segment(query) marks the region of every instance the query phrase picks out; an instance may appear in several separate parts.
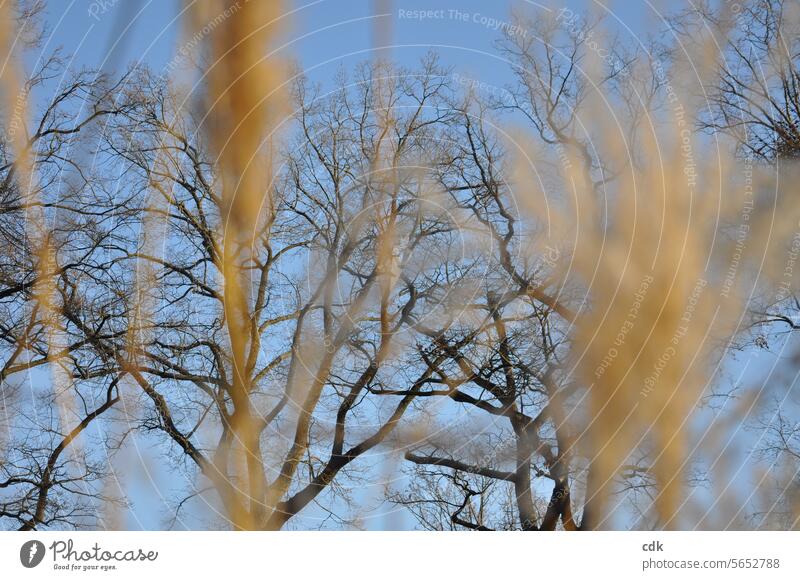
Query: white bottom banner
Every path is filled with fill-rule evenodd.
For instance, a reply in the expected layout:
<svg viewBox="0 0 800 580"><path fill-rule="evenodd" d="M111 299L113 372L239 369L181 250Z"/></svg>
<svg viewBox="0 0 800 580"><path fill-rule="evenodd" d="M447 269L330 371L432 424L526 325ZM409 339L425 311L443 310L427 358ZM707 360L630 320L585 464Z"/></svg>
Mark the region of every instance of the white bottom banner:
<svg viewBox="0 0 800 580"><path fill-rule="evenodd" d="M589 533L345 532L52 532L19 533L0 533L0 577L5 579L72 578L140 579L144 578L249 578L256 574L261 578L387 579L432 578L484 579L522 574L530 578L559 573L559 578L574 578L583 573L618 578L800 578L800 532L593 532Z"/></svg>

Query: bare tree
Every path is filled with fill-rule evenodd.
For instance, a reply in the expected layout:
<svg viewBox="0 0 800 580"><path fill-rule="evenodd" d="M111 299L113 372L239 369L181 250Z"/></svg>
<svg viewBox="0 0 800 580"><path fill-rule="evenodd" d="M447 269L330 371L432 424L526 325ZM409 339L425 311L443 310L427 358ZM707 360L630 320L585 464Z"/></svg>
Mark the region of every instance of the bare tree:
<svg viewBox="0 0 800 580"><path fill-rule="evenodd" d="M452 155L440 169L441 186L465 215L465 229L482 233L486 249L480 267L480 283L467 306L471 316L445 329L427 330L442 361L428 363L440 387L420 395L450 398L458 407L444 417L455 416L455 424L468 423L461 437L449 431L406 453L406 459L419 466L414 476L424 479L445 478L448 487L433 485L425 490L416 485L418 494L399 494L395 501L420 508L436 500L440 507L449 503L449 523L472 529L554 529L560 520L567 529L575 529L570 488L569 436L562 415L570 386L558 384L558 369L567 348L566 324L574 315L554 294L553 280L549 278L553 264L539 257L531 257L524 245L527 236L534 235L530 222L521 215L507 183L508 168L502 145L492 130L488 110L470 97L458 106L453 120L454 144ZM488 414L492 425L482 427L489 432L472 433L469 428L475 414ZM427 527L443 527L447 523L431 521L430 514L418 509L417 515ZM488 493L503 500L477 510L472 502L485 501ZM549 501L537 497L549 484L534 484L538 478L552 485ZM435 500L425 495L445 493L451 497ZM517 514L509 520L508 508ZM507 485L514 493L503 491Z"/></svg>
<svg viewBox="0 0 800 580"><path fill-rule="evenodd" d="M49 91L55 77L62 74L64 64L57 55L43 61L19 90L16 107L5 115L0 172L0 230L3 240L0 258L1 359L0 380L5 415L4 432L11 436L4 442L0 481L0 514L25 530L42 525L94 525L97 511L90 499L108 468L97 457L70 449L92 421L110 409L118 401L117 386L119 374L98 357L87 341L87 331L103 333L104 310L111 311L119 297L95 285L99 272L111 273L113 266L106 253L119 241L115 230L125 222L123 205L90 168L89 154L102 120L125 111L131 104L117 93L125 81L90 71L79 72L48 98L30 122L25 113L32 95ZM20 170L19 157L30 158L29 174Z"/></svg>
<svg viewBox="0 0 800 580"><path fill-rule="evenodd" d="M270 214L260 217L255 246L238 262L250 281L246 367L234 371L219 270L223 211L211 160L191 113L180 109L168 87L142 72L135 90L148 95L138 107L112 119L102 154L125 164L130 198L140 212L146 236L120 243L114 263L130 273L139 268L138 284L129 283L123 291L129 304L138 305L108 322L109 331L86 337L98 356L135 381L151 405L134 427L164 431L200 474L212 482L233 525L244 512L254 527L278 529L324 492L338 494L332 482L356 460L381 444L393 432L444 356L416 338L415 327L440 315L463 273L449 261L458 226L444 211L431 211L429 161L450 146L439 134L451 114L443 100L448 91L446 74L430 58L419 73L378 65L362 66L350 88L345 81L329 95L320 95L301 79L297 84L296 137L287 151L284 169L270 192ZM253 438L244 442L233 428L239 404L256 419ZM232 375L244 371L248 388L245 399L237 402ZM397 382L406 393L396 399L379 396ZM241 444L249 453L244 467L233 461ZM135 349L136 364L127 359L129 349Z"/></svg>
<svg viewBox="0 0 800 580"><path fill-rule="evenodd" d="M797 33L800 22L795 5L781 0L754 0L735 5L736 10L722 9L701 4L675 18L675 27L686 40L703 38L709 29L721 47L711 81L705 89L709 99L709 106L699 121L702 127L713 132L727 133L738 143L742 154L766 162L795 158L800 147L798 124L800 120L800 105Z"/></svg>
<svg viewBox="0 0 800 580"><path fill-rule="evenodd" d="M426 529L594 530L607 512L594 499L600 486L628 495L653 527L665 523L648 511L665 487L657 452L648 442L634 447L609 484L598 484L596 459L586 434L603 437L613 426L593 432L586 376L574 371L576 327L594 319L584 280L563 274L572 248L560 245L566 235L548 237L516 172L517 156L502 124L514 124L535 145L555 204L568 202L567 179L583 195L600 198L627 186L626 175L647 166L646 147L625 158L596 148L605 125L585 122L599 93L620 110L618 130L634 150L650 114L664 105L663 51L635 51L604 35L600 23L579 18L521 21L499 44L515 81L488 98L459 86L433 55L411 70L376 61L339 74L328 91L297 73L290 93L291 112L282 120L261 101L261 88L277 84L248 63L261 60L258 43L237 45L260 20L235 14L222 24L220 40L210 43L212 57L236 45L236 61L212 74L199 99L192 100L168 80L140 67L117 79L83 71L28 124L17 121L35 179L20 179L19 138L1 141L0 262L2 430L12 434L0 459L0 522L20 529L97 525L98 497L112 475L107 457L140 433L157 435L166 468L183 473L189 483L175 498L174 521L188 502L214 502L223 527L250 529L326 526L325 516L354 527L364 506L359 486L382 483L377 465L403 458L404 486L390 489L389 500L405 507ZM731 120L745 101L751 131L739 144L769 162L790 156L791 127L777 117L792 116L793 64L768 51L743 56L774 58L776 76L756 99L734 36L729 47L741 68L722 70L716 112L704 126L740 134ZM777 3L747 5L774 41L789 42ZM54 57L35 73L24 92L47 87L64 64ZM115 432L103 440L91 433L101 421ZM599 51L586 41L593 34L605 41ZM669 311L680 317L681 296ZM282 135L261 130L282 124Z"/></svg>

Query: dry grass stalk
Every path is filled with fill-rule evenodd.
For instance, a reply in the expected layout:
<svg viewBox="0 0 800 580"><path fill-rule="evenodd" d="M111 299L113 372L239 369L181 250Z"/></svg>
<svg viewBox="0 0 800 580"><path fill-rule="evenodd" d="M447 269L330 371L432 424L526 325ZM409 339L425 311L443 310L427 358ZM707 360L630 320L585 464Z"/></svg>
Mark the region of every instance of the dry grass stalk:
<svg viewBox="0 0 800 580"><path fill-rule="evenodd" d="M220 2L191 2L191 21L198 31L211 22L219 23L208 38L210 65L208 72L208 114L205 127L210 145L217 156L222 193L223 245L220 268L224 278L225 312L234 370L232 396L234 409L232 430L239 446L237 463L247 475L247 491L240 490L242 498L232 499L234 526L251 530L262 522L269 507L265 503L267 485L264 474L260 437L250 400L253 359L258 353L256 338L251 331L250 279L243 267L254 243L269 243L269 229L273 217L270 149L278 120L282 111L280 87L284 76L274 57L268 57L268 48L276 36L282 14L282 2L247 2L233 6Z"/></svg>

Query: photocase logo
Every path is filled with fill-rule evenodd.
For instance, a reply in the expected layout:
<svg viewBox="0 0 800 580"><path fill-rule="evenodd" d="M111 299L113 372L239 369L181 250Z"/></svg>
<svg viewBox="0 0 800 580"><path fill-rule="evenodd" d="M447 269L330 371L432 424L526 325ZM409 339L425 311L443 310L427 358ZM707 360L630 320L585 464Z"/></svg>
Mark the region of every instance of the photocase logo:
<svg viewBox="0 0 800 580"><path fill-rule="evenodd" d="M43 543L37 540L30 540L23 544L20 550L20 560L23 566L27 568L33 568L40 564L44 557L45 553L45 547Z"/></svg>

